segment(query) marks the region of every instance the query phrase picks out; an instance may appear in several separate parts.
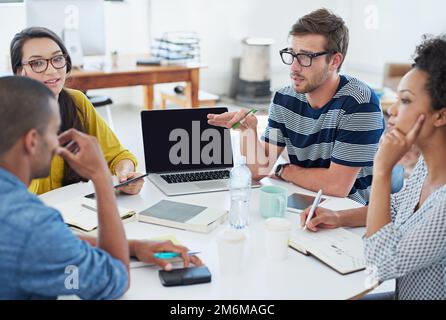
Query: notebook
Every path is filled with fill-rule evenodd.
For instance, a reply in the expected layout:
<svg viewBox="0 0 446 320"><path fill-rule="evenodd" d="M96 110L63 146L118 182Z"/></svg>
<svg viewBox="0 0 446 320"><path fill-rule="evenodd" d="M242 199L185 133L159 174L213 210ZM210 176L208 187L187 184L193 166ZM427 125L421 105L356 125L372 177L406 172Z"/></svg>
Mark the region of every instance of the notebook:
<svg viewBox="0 0 446 320"><path fill-rule="evenodd" d="M97 205L96 200L89 199L84 197L76 197L71 200L51 206L60 212L65 223L75 229L84 232L90 232L96 230L98 226ZM118 207L119 214L123 222L136 221L137 219L137 215L135 211L122 207Z"/></svg>
<svg viewBox="0 0 446 320"><path fill-rule="evenodd" d="M290 235L289 246L298 251L306 255L312 255L333 269L341 274L347 274L365 269L365 261L363 253L363 242L360 236L352 232L342 228L332 229L321 229L316 233L298 228L295 228ZM334 211L363 207L363 205L357 202L347 198L330 198L323 202L320 206Z"/></svg>
<svg viewBox="0 0 446 320"><path fill-rule="evenodd" d="M360 236L352 232L342 228L332 229L321 229L316 233L298 228L295 228L290 235L289 246L298 251L306 255L312 255L336 271L343 275L358 271L365 269L365 260L363 252L363 242Z"/></svg>
<svg viewBox="0 0 446 320"><path fill-rule="evenodd" d="M226 209L219 209L166 200L163 200L139 213L139 221L180 229L205 233L209 232L225 221L228 213Z"/></svg>

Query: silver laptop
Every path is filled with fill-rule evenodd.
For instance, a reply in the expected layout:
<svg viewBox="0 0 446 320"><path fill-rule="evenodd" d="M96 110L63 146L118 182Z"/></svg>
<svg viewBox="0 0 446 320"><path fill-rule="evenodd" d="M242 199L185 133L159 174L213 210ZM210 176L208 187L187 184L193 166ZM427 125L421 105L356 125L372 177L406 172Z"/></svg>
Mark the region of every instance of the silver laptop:
<svg viewBox="0 0 446 320"><path fill-rule="evenodd" d="M142 111L141 115L146 171L149 175L149 179L163 192L168 196L228 190L229 173L233 165L233 158L230 133L229 129L212 126L207 123L207 115L211 113L220 114L228 111L227 108L201 108L195 109L153 110ZM261 185L257 182L253 181L252 186L257 188Z"/></svg>

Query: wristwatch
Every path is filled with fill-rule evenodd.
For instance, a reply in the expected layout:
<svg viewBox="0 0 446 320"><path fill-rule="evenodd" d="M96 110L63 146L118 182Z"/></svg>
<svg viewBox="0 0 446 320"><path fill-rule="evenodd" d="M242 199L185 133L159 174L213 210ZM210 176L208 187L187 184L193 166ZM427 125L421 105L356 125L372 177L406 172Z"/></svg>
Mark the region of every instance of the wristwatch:
<svg viewBox="0 0 446 320"><path fill-rule="evenodd" d="M276 177L277 177L283 180L282 175L285 168L286 167L290 165L289 163L284 163L286 164L281 164L277 165L276 170L275 168L275 173Z"/></svg>

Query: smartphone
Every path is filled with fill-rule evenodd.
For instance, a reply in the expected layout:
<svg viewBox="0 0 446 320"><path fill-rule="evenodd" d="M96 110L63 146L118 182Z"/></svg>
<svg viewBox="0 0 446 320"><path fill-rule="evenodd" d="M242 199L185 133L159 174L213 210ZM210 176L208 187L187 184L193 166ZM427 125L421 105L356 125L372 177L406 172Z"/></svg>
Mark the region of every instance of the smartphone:
<svg viewBox="0 0 446 320"><path fill-rule="evenodd" d="M136 177L135 177L118 184L113 187L116 189L117 189L123 186L125 186L133 182L143 178L149 175L149 173L146 173L140 176ZM95 193L90 193L92 194L85 195L84 197L91 199L95 197Z"/></svg>
<svg viewBox="0 0 446 320"><path fill-rule="evenodd" d="M200 267L191 267L185 268L175 269L171 271L159 270L159 277L161 282L163 286L179 286L188 285L211 282L212 277L209 270L205 265Z"/></svg>
<svg viewBox="0 0 446 320"><path fill-rule="evenodd" d="M308 207L312 205L316 197L312 196L295 193L288 197L287 208L288 211L293 212L300 213ZM320 203L328 198L321 197Z"/></svg>

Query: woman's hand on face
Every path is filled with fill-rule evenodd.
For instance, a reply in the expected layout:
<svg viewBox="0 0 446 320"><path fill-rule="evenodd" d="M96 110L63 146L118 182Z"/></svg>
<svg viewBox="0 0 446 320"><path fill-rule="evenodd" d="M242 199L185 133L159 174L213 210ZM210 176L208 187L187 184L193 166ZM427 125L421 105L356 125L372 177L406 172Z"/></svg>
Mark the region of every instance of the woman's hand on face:
<svg viewBox="0 0 446 320"><path fill-rule="evenodd" d="M385 134L382 140L377 153L375 156L374 165L374 170L378 172L390 174L393 168L398 162L410 149L418 137L425 119L425 115L421 114L418 118L415 124L407 134L402 133L399 129L395 128L389 132Z"/></svg>

